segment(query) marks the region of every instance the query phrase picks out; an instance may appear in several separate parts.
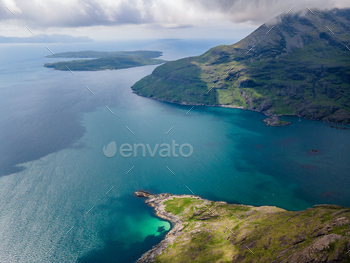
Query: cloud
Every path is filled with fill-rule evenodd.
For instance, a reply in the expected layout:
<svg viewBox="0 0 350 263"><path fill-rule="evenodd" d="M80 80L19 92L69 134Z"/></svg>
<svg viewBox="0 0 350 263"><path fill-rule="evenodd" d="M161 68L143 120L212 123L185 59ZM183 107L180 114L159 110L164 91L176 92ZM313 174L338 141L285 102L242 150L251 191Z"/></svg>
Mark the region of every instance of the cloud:
<svg viewBox="0 0 350 263"><path fill-rule="evenodd" d="M306 10L306 6L317 9L326 9L350 7L350 1L346 0L288 0L290 1L282 0L222 0L218 1L206 0L189 0L197 6L206 11L211 13L215 12L219 13L224 17L229 20L236 23L248 22L261 23L265 22L281 14L288 12L293 7L292 12L297 12L301 10Z"/></svg>
<svg viewBox="0 0 350 263"><path fill-rule="evenodd" d="M346 0L234 0L178 0L174 1L168 0L58 0L38 0L34 1L22 0L0 0L0 23L17 24L32 26L37 28L58 27L78 27L124 25L128 24L139 25L148 24L159 25L165 28L184 28L217 20L239 23L248 23L259 24L265 22L278 15L286 12L294 5L293 11L304 9L306 5L311 8L316 8L321 9L339 7L350 7L350 1ZM4 7L8 7L15 15L13 15Z"/></svg>

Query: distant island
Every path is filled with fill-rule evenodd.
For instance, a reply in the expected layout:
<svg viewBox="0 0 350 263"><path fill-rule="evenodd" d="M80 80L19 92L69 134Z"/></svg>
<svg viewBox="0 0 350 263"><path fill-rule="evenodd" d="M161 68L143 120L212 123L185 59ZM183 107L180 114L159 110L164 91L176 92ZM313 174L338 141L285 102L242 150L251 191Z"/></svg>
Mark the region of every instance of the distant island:
<svg viewBox="0 0 350 263"><path fill-rule="evenodd" d="M93 42L92 38L86 37L75 37L68 35L54 34L50 35L44 34L40 34L38 35L27 37L8 37L0 36L0 43L67 43L86 42Z"/></svg>
<svg viewBox="0 0 350 263"><path fill-rule="evenodd" d="M244 205L229 204L225 202L215 202L191 195L177 195L165 194L153 195L143 191L137 191L135 195L146 199L146 203L155 209L156 215L172 223L172 229L164 240L142 256L136 263L156 262L160 263L185 262L233 262L290 263L323 262L350 262L350 233L350 208L333 205L318 205L303 211L294 212L271 206L263 206L259 207Z"/></svg>
<svg viewBox="0 0 350 263"><path fill-rule="evenodd" d="M350 9L334 9L332 10L313 10L312 12L283 15L276 18L274 23L264 24L244 39L233 45L223 45L212 48L202 55L169 62L156 68L153 73L134 84L132 88L136 94L158 100L187 105L199 105L228 107L246 109L261 112L268 116L293 115L308 119L340 124L350 124L350 34ZM274 119L266 119L266 124L275 126L288 124Z"/></svg>
<svg viewBox="0 0 350 263"><path fill-rule="evenodd" d="M159 59L154 59L161 56L163 52L155 51L123 51L109 52L87 51L81 51L79 52L67 52L54 54L46 57L53 58L90 58L88 59L81 59L70 61L57 62L44 64L45 67L52 68L56 70L61 70L65 71L69 69L73 71L87 71L110 70L127 68L148 65L155 65L160 64L166 61Z"/></svg>

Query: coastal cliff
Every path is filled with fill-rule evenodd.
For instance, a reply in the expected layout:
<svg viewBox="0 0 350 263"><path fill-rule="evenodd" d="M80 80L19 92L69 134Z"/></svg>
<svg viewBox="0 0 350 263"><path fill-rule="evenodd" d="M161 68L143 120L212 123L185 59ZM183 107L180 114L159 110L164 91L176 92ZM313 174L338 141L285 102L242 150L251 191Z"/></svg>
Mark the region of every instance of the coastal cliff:
<svg viewBox="0 0 350 263"><path fill-rule="evenodd" d="M318 205L302 211L294 212L271 206L265 206L257 207L246 205L229 204L225 202L215 202L192 195L179 195L165 194L153 195L143 191L139 191L134 194L139 197L146 198L145 203L154 208L157 216L171 222L172 228L164 240L142 256L137 262L141 263L156 262L273 262L297 263L318 262L350 262L350 212L350 208L331 205Z"/></svg>

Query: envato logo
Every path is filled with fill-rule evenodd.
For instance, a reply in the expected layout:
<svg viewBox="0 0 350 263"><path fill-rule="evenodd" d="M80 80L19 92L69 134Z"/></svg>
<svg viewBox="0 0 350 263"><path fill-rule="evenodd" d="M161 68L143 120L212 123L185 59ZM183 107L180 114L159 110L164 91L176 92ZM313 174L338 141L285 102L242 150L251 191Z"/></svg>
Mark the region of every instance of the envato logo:
<svg viewBox="0 0 350 263"><path fill-rule="evenodd" d="M164 158L169 157L179 157L179 155L185 158L190 157L193 153L193 148L189 143L182 144L179 148L179 154L176 153L176 148L180 145L175 143L175 140L173 140L171 145L165 143L161 144L156 144L152 150L150 146L151 145L147 144L146 145L141 143L132 145L127 143L122 144L119 149L119 152L122 157L127 158L132 156L137 157L138 153L138 149L141 149L142 157L146 157L146 148L149 155L153 158L156 154L158 149L159 149L158 153L160 157ZM118 151L118 147L114 141L107 144L109 145L103 147L103 152L105 156L110 158L115 156Z"/></svg>

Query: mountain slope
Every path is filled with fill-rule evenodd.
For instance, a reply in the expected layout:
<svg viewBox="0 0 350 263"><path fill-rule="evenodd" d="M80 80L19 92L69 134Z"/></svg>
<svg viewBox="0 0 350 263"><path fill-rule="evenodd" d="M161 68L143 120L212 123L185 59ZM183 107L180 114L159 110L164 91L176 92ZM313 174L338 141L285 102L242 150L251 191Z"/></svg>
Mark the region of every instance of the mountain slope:
<svg viewBox="0 0 350 263"><path fill-rule="evenodd" d="M276 18L277 23L269 25L264 24L247 37L233 45L219 46L211 49L202 55L169 62L156 68L153 73L136 83L132 88L139 95L176 103L192 105L223 105L235 107L241 107L262 112L268 115L291 114L310 119L336 123L350 124L350 48L350 9L334 9L330 11L317 11L294 14L283 15Z"/></svg>

